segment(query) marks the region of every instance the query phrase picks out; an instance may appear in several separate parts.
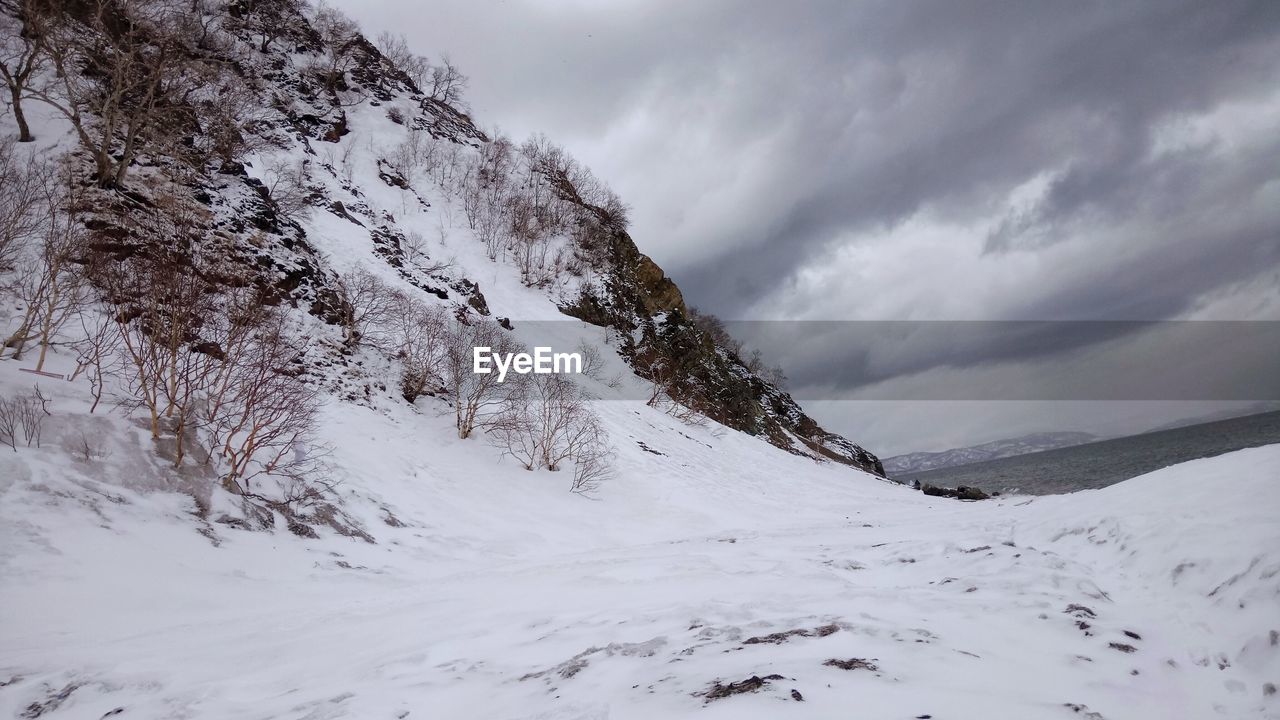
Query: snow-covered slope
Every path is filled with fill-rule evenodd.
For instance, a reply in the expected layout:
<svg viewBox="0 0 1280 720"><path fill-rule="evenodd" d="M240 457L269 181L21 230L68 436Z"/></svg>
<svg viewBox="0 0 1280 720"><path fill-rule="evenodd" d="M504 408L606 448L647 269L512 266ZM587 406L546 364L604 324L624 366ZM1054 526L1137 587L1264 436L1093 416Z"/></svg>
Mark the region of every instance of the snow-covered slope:
<svg viewBox="0 0 1280 720"><path fill-rule="evenodd" d="M54 397L42 447L0 452L0 716L195 718L651 718L655 717L1212 718L1280 717L1273 684L1280 680L1280 525L1277 445L1175 466L1101 491L973 504L935 499L832 465L818 465L736 432L686 426L637 402L603 402L601 410L620 445L622 473L591 499L564 492L556 473L529 473L447 438L447 417L333 404L324 427L336 448L345 511L369 532L371 543L321 527L318 540L202 522L190 495L165 488L140 430L119 418L79 417L71 388L48 385ZM104 441L97 458L76 461L69 452L86 434ZM756 691L710 700L706 691L755 678ZM26 380L2 365L5 383Z"/></svg>

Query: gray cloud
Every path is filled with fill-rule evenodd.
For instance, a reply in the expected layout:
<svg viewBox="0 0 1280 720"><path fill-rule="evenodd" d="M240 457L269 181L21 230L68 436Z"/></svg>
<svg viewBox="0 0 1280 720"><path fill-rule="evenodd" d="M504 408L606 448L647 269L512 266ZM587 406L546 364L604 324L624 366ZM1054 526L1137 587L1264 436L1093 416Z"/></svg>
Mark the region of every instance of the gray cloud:
<svg viewBox="0 0 1280 720"><path fill-rule="evenodd" d="M447 52L474 78L470 95L478 118L518 136L543 130L593 167L634 206L636 241L676 278L690 301L729 318L851 320L1035 320L1280 319L1280 3L1263 0L1025 3L812 0L803 4L730 0L696 2L450 2L424 7L409 0L349 1L345 7L371 30L399 30L424 54ZM818 384L829 366L836 377L864 360L849 349L805 342L779 360L799 379ZM1017 352L997 340L985 346L964 345L968 367L1007 362ZM890 351L875 377L919 372L917 355L895 366ZM1114 337L1046 339L1045 347L1070 351Z"/></svg>

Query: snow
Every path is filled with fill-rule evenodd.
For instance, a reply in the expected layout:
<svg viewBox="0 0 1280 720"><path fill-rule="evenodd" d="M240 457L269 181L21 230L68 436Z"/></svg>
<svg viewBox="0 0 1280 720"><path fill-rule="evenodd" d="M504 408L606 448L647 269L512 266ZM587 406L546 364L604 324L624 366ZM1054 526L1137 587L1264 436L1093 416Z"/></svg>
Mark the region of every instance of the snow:
<svg viewBox="0 0 1280 720"><path fill-rule="evenodd" d="M566 473L526 472L479 441L454 439L449 418L429 409L327 406L325 424L345 508L376 538L373 544L324 530L319 540L204 523L193 516L193 502L145 449L145 433L120 416L84 415L76 384L41 383L54 400L43 447L0 451L0 683L0 715L10 717L54 699L48 718L99 718L119 707L121 717L398 718L902 717L967 718L1278 718L1276 697L1263 697L1263 683L1280 680L1277 599L1280 595L1279 445L1179 465L1098 491L977 503L930 498L849 469L787 454L759 440L715 426L688 427L635 401L597 402L619 450L619 474L590 499L568 493ZM84 462L62 448L91 426L109 445L111 456ZM699 695L712 685L778 674L758 691L709 701ZM0 378L4 388L28 387L29 379L4 362ZM877 671L824 666L827 660L869 659ZM1066 610L1073 603L1090 608L1088 636ZM800 629L777 644L748 639Z"/></svg>

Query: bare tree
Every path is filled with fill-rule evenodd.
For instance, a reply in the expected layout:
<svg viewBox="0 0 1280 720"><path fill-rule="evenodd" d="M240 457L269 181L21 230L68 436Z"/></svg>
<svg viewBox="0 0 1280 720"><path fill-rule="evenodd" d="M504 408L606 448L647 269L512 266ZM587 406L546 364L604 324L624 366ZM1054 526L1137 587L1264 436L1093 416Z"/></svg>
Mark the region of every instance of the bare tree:
<svg viewBox="0 0 1280 720"><path fill-rule="evenodd" d="M40 16L38 34L54 71L55 82L29 89L29 96L49 104L70 122L81 144L95 162L97 182L102 188L123 185L132 162L146 142L166 134L177 134L189 119L190 107L184 99L204 82L187 37L180 31L189 9L181 3L152 0L87 0L73 18L68 5L54 4Z"/></svg>
<svg viewBox="0 0 1280 720"><path fill-rule="evenodd" d="M360 36L359 29L355 22L333 7L321 2L316 8L311 24L320 37L322 45L319 57L312 64L312 68L319 76L325 89L336 98L339 91L347 91L346 74L353 66L355 59L352 53L352 45Z"/></svg>
<svg viewBox="0 0 1280 720"><path fill-rule="evenodd" d="M24 304L24 314L16 330L5 342L5 346L12 349L14 358L20 358L29 340L38 339L40 351L35 370L43 370L49 347L62 327L88 301L88 291L78 264L84 255L85 233L79 214L81 202L68 164L37 163L29 170L40 192L27 212L40 222L26 258L20 263L14 288L16 297Z"/></svg>
<svg viewBox="0 0 1280 720"><path fill-rule="evenodd" d="M259 37L257 50L262 53L267 53L275 41L286 33L289 28L295 24L295 17L300 13L301 5L300 0L247 0L231 5L234 22L251 34Z"/></svg>
<svg viewBox="0 0 1280 720"><path fill-rule="evenodd" d="M81 312L79 317L82 331L80 340L75 343L77 354L76 368L69 379L73 381L84 375L90 383L90 393L93 401L90 407L90 414L95 412L102 399L108 378L120 370L117 356L120 340L120 327L111 317L98 312Z"/></svg>
<svg viewBox="0 0 1280 720"><path fill-rule="evenodd" d="M402 395L411 404L419 397L443 386L443 376L449 328L446 313L440 308L428 304L399 292L395 297L397 307L390 317L390 332L395 354L402 364L400 387Z"/></svg>
<svg viewBox="0 0 1280 720"><path fill-rule="evenodd" d="M579 342L576 349L582 359L582 374L597 381L602 381L602 375L605 365L604 357L597 345L584 340Z"/></svg>
<svg viewBox="0 0 1280 720"><path fill-rule="evenodd" d="M31 154L18 153L11 140L0 140L0 279L7 272L13 270L22 250L44 225L44 173L47 165Z"/></svg>
<svg viewBox="0 0 1280 720"><path fill-rule="evenodd" d="M17 451L18 430L20 426L20 410L19 406L20 398L0 398L0 442L9 445L13 451Z"/></svg>
<svg viewBox="0 0 1280 720"><path fill-rule="evenodd" d="M422 89L434 100L455 107L461 107L464 93L468 84L468 79L451 61L448 55L443 55L439 63L430 67L429 87Z"/></svg>
<svg viewBox="0 0 1280 720"><path fill-rule="evenodd" d="M486 431L494 441L527 470L542 468L558 472L566 462L574 465L574 477L570 488L576 492L585 492L592 489L608 475L613 452L607 434L595 413L591 411L586 397L577 385L561 375L523 375L521 381L507 389L502 410Z"/></svg>
<svg viewBox="0 0 1280 720"><path fill-rule="evenodd" d="M403 34L394 34L384 31L378 35L376 44L383 55L392 65L406 74L418 90L422 90L431 78L432 68L427 58L418 55L412 52Z"/></svg>
<svg viewBox="0 0 1280 720"><path fill-rule="evenodd" d="M307 177L305 161L291 161L285 158L277 158L267 163L264 174L263 184L278 216L287 221L296 222L303 219L309 207L310 190L306 186Z"/></svg>
<svg viewBox="0 0 1280 720"><path fill-rule="evenodd" d="M16 452L19 430L28 448L34 443L39 448L44 419L51 414L48 409L48 399L36 385L31 393L8 398L0 398L0 442L7 444Z"/></svg>
<svg viewBox="0 0 1280 720"><path fill-rule="evenodd" d="M343 331L343 347L348 350L353 350L368 339L379 340L376 331L387 323L397 309L398 305L395 294L387 284L364 268L357 268L339 277L335 285L339 301L339 323ZM376 337L369 338L372 330Z"/></svg>
<svg viewBox="0 0 1280 720"><path fill-rule="evenodd" d="M599 485L613 476L616 453L603 426L593 415L591 421L583 426L582 430L575 435L573 452L571 456L574 467L571 491L577 493L588 494L598 489Z"/></svg>
<svg viewBox="0 0 1280 720"><path fill-rule="evenodd" d="M0 0L0 75L8 88L15 121L19 129L19 142L30 142L34 140L21 102L26 97L32 82L39 76L47 60L38 30L38 25L33 21L34 3L30 0Z"/></svg>
<svg viewBox="0 0 1280 720"><path fill-rule="evenodd" d="M204 424L209 430L211 447L221 460L224 486L232 492L248 492L252 480L266 474L301 481L308 475L319 470L321 455L314 446L314 435L318 427L319 393L317 388L303 379L296 365L302 347L287 334L283 312L256 304L234 310L223 359L211 379L203 407Z"/></svg>
<svg viewBox="0 0 1280 720"><path fill-rule="evenodd" d="M85 252L85 231L80 214L83 198L77 196L79 190L69 168L64 163L61 172L47 176L45 185L47 214L46 227L41 245L39 293L28 299L35 302L37 309L35 318L40 350L35 370L43 370L49 347L62 328L70 318L78 314L89 300L89 289L81 270Z"/></svg>
<svg viewBox="0 0 1280 720"><path fill-rule="evenodd" d="M495 323L488 320L475 320L470 324L459 321L451 323L444 358L444 375L445 387L455 411L456 426L461 440L470 437L477 427L485 427L498 416L508 398L497 372L474 373L474 349L484 347L497 354L520 352L520 346Z"/></svg>
<svg viewBox="0 0 1280 720"><path fill-rule="evenodd" d="M113 318L118 326L123 369L121 383L127 395L121 399L121 406L146 410L153 439L159 440L166 423L175 434L177 439L175 464L180 465L185 455L185 445L204 382L221 351L210 346L200 346L200 329L205 318L217 317L217 308L213 301L213 288L189 258L175 252L122 262L109 257L95 258L92 271L94 281L114 307Z"/></svg>

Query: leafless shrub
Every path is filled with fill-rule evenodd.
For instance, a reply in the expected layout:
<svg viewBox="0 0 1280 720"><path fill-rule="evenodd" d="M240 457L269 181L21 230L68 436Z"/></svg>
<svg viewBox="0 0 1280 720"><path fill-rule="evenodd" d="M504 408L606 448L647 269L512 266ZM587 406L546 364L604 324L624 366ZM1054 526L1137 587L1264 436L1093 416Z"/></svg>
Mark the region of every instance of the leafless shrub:
<svg viewBox="0 0 1280 720"><path fill-rule="evenodd" d="M34 444L39 448L44 420L51 414L48 410L48 399L36 385L31 393L9 398L0 398L0 442L7 444L16 452L19 430L27 447Z"/></svg>
<svg viewBox="0 0 1280 720"><path fill-rule="evenodd" d="M257 50L262 53L268 53L273 42L277 39L288 29L289 23L288 17L298 10L302 4L300 0L254 0L240 6L239 11L233 18L234 24L259 37Z"/></svg>
<svg viewBox="0 0 1280 720"><path fill-rule="evenodd" d="M507 399L507 391L498 380L498 372L474 373L474 349L483 347L498 355L521 351L520 345L510 338L496 323L486 319L476 319L469 324L456 320L451 323L446 341L443 378L449 398L454 407L456 425L460 439L467 439L479 427L486 427L499 416Z"/></svg>
<svg viewBox="0 0 1280 720"><path fill-rule="evenodd" d="M613 476L616 453L603 427L596 418L577 438L574 452L572 456L574 471L571 487L572 493L589 494L597 490L599 486Z"/></svg>
<svg viewBox="0 0 1280 720"><path fill-rule="evenodd" d="M734 354L739 354L742 350L742 344L730 335L723 321L712 313L702 311L695 307L689 307L688 316L693 325L707 334L715 345Z"/></svg>
<svg viewBox="0 0 1280 720"><path fill-rule="evenodd" d="M80 214L84 201L72 176L70 166L64 163L58 169L51 166L44 178L43 221L36 247L38 254L33 259L24 281L19 284L19 294L28 308L28 329L38 340L40 350L35 370L43 370L49 347L69 319L79 313L89 299L89 287L84 277L81 264L86 250L86 235Z"/></svg>
<svg viewBox="0 0 1280 720"><path fill-rule="evenodd" d="M224 359L212 375L201 409L213 451L220 459L224 485L231 491L248 492L254 479L266 475L300 481L321 469L322 455L314 446L320 401L318 389L301 378L295 363L302 349L287 333L284 315L276 309L241 305L228 338Z"/></svg>
<svg viewBox="0 0 1280 720"><path fill-rule="evenodd" d="M761 352L757 349L753 349L743 361L744 366L754 374L766 382L778 388L784 388L788 378L780 366L770 364L765 361Z"/></svg>
<svg viewBox="0 0 1280 720"><path fill-rule="evenodd" d="M387 160L412 186L422 174L429 174L436 170L441 152L439 139L431 137L430 133L418 127L409 127L407 138L394 148ZM438 177L436 182L442 182Z"/></svg>
<svg viewBox="0 0 1280 720"><path fill-rule="evenodd" d="M447 316L444 310L403 294L397 294L395 300L397 307L390 317L390 339L397 357L402 364L400 387L402 395L411 404L419 397L443 386L442 372L444 367L449 329Z"/></svg>
<svg viewBox="0 0 1280 720"><path fill-rule="evenodd" d="M598 381L602 381L602 375L605 365L605 360L598 346L583 340L578 344L576 349L582 359L582 365L581 374Z"/></svg>
<svg viewBox="0 0 1280 720"><path fill-rule="evenodd" d="M290 161L281 157L269 163L264 173L264 183L269 197L279 215L287 220L294 221L302 219L309 206L308 198L310 193L306 185L307 179L306 161Z"/></svg>
<svg viewBox="0 0 1280 720"><path fill-rule="evenodd" d="M82 431L74 448L78 458L83 462L87 464L96 460L102 460L107 458L111 455L110 451L105 448L104 444L100 438L92 437Z"/></svg>
<svg viewBox="0 0 1280 720"><path fill-rule="evenodd" d="M469 79L451 61L448 55L442 55L439 64L430 65L429 75L425 80L427 86L421 89L433 100L458 108L464 108L462 101Z"/></svg>
<svg viewBox="0 0 1280 720"><path fill-rule="evenodd" d="M183 462L201 394L212 369L216 367L223 352L216 339L201 337L215 334L208 324L211 319L222 317L211 285L197 259L183 256L174 249L168 253L145 256L122 262L110 257L94 256L90 273L110 304L119 335L121 406L131 410L146 410L152 439L159 439L166 426L175 433L177 443L175 466ZM181 247L185 233L195 229L173 221L166 229L171 243Z"/></svg>
<svg viewBox="0 0 1280 720"><path fill-rule="evenodd" d="M19 417L18 399L0 398L0 442L9 445L16 453L17 447L18 428L20 424Z"/></svg>
<svg viewBox="0 0 1280 720"><path fill-rule="evenodd" d="M597 486L609 473L612 450L606 433L578 386L564 377L554 374L536 375L523 376L508 388L502 411L486 430L492 440L529 471L539 467L558 472L567 461L575 466L571 489L576 492L586 492Z"/></svg>
<svg viewBox="0 0 1280 720"><path fill-rule="evenodd" d="M209 72L203 95L193 98L204 129L195 139L197 148L202 154L218 161L223 168L232 167L247 154L266 150L270 145L270 141L259 132L267 124L270 111L259 93L248 80L230 72Z"/></svg>
<svg viewBox="0 0 1280 720"><path fill-rule="evenodd" d="M118 352L121 338L119 325L109 317L98 313L81 312L80 319L82 332L81 337L74 345L77 354L76 367L69 380L74 381L84 374L90 384L90 391L93 401L90 407L90 414L94 413L101 401L106 385L107 378L120 370Z"/></svg>
<svg viewBox="0 0 1280 720"><path fill-rule="evenodd" d="M459 187L464 213L470 227L484 244L489 259L497 259L506 246L511 233L511 174L515 161L514 146L506 136L496 135L492 141L482 145L479 153L468 160L465 166Z"/></svg>
<svg viewBox="0 0 1280 720"><path fill-rule="evenodd" d="M140 258L125 262L97 258L93 276L113 303L122 360L121 382L128 394L120 404L148 411L153 439L171 431L176 441L174 465L181 465L194 445L208 445L205 463L217 463L229 491L247 490L252 479L262 475L296 478L318 469L318 456L310 446L319 401L316 390L299 377L296 364L301 349L287 334L283 312L266 304L250 285L219 293L204 278L208 272L195 259L167 256ZM101 344L86 353L101 356Z"/></svg>
<svg viewBox="0 0 1280 720"><path fill-rule="evenodd" d="M427 242L425 237L420 232L410 230L406 233L400 245L406 262L413 266L417 266L419 262L427 258Z"/></svg>
<svg viewBox="0 0 1280 720"><path fill-rule="evenodd" d="M430 63L426 58L413 53L409 47L404 35L381 32L378 37L376 44L384 56L393 66L402 71L410 78L416 88L420 90L429 87L428 82L431 78L432 70Z"/></svg>
<svg viewBox="0 0 1280 720"><path fill-rule="evenodd" d="M4 342L4 348L12 349L14 358L21 358L28 341L38 340L40 351L35 369L43 370L49 347L64 324L77 313L88 299L88 289L78 263L84 252L85 233L78 213L82 200L77 196L78 186L72 181L69 164L34 161L27 172L28 180L38 191L35 196L26 198L30 203L25 213L33 224L24 231L28 234L11 288L25 309L16 329Z"/></svg>
<svg viewBox="0 0 1280 720"><path fill-rule="evenodd" d="M319 34L322 44L321 53L311 62L311 68L320 78L325 89L337 100L339 92L349 90L346 80L346 74L354 64L355 59L352 53L352 46L359 36L359 29L355 22L351 20L335 8L321 1L315 8L311 23L314 30Z"/></svg>
<svg viewBox="0 0 1280 720"><path fill-rule="evenodd" d="M264 171L263 183L278 215L287 221L295 222L304 218L309 206L308 200L310 193L306 185L307 175L305 161L290 161L284 158L277 158L268 163Z"/></svg>
<svg viewBox="0 0 1280 720"><path fill-rule="evenodd" d="M0 290L6 286L3 280L6 274L14 270L17 261L26 247L45 225L44 216L47 210L44 206L43 165L32 155L17 152L13 140L0 140Z"/></svg>
<svg viewBox="0 0 1280 720"><path fill-rule="evenodd" d="M695 426L704 426L708 420L698 408L703 406L681 385L685 375L678 361L664 354L651 350L637 354L634 365L639 374L650 382L650 391L645 403L684 423Z"/></svg>
<svg viewBox="0 0 1280 720"><path fill-rule="evenodd" d="M339 277L335 285L339 300L339 323L343 331L343 346L350 351L364 342L371 332L384 325L397 309L396 297L391 288L377 276L362 268L357 268Z"/></svg>

